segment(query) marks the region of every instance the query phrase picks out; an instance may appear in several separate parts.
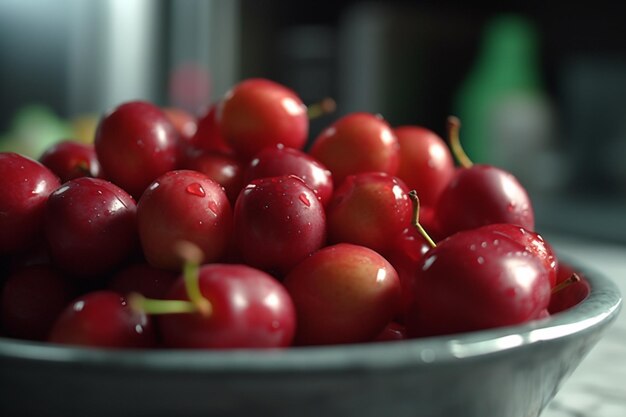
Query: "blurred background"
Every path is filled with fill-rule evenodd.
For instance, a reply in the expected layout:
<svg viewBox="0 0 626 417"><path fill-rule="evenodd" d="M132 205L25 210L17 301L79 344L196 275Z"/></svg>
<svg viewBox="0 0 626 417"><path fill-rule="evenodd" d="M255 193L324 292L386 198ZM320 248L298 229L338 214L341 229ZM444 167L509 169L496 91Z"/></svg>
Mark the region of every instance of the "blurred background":
<svg viewBox="0 0 626 417"><path fill-rule="evenodd" d="M539 230L626 243L626 80L626 39L619 2L574 3L564 8L554 2L507 2L507 6L468 6L462 1L376 1L310 2L234 0L0 0L0 150L17 150L37 157L52 141L71 137L91 141L95 124L102 113L126 100L145 99L163 106L177 106L199 115L241 78L266 77L293 87L308 105L330 95L338 102L337 112L311 122L311 139L336 118L353 111L379 112L393 125L420 124L446 137L445 120L452 113L462 120L461 139L472 160L501 166L517 175L534 199Z"/></svg>

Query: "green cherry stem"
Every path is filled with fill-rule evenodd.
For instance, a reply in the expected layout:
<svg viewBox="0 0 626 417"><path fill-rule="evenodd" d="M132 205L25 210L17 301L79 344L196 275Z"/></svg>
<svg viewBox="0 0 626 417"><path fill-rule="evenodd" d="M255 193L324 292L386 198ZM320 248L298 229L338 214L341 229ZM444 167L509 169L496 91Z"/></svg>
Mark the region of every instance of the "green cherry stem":
<svg viewBox="0 0 626 417"><path fill-rule="evenodd" d="M183 300L171 300L149 299L140 294L134 293L129 296L129 302L132 308L150 314L200 313L204 316L210 316L212 312L212 304L202 295L199 284L199 266L203 259L203 253L195 244L184 241L180 241L175 244L175 250L184 261L183 272L183 277L187 294L189 301Z"/></svg>
<svg viewBox="0 0 626 417"><path fill-rule="evenodd" d="M307 107L307 115L310 120L312 120L333 112L336 110L336 102L331 98L325 98L319 102L312 104Z"/></svg>
<svg viewBox="0 0 626 417"><path fill-rule="evenodd" d="M452 151L456 159L460 165L464 168L469 168L473 166L473 163L464 150L461 144L459 135L461 124L460 119L454 116L449 116L447 120L447 124L448 138Z"/></svg>
<svg viewBox="0 0 626 417"><path fill-rule="evenodd" d="M418 196L416 190L410 190L409 195L413 203L413 211L412 224L417 228L419 232L424 238L431 247L434 248L437 246L436 244L428 234L419 222L419 214L420 204Z"/></svg>

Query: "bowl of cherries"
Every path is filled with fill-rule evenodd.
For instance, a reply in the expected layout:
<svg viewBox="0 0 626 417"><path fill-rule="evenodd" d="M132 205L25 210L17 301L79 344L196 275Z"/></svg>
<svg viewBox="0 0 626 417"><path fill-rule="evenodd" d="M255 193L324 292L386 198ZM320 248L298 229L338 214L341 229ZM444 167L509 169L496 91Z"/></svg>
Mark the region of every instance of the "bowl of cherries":
<svg viewBox="0 0 626 417"><path fill-rule="evenodd" d="M123 103L101 116L92 145L65 140L53 145L37 160L12 152L0 153L0 414L10 416L377 416L537 416L617 316L622 298L611 280L561 257L536 229L532 202L519 180L501 167L472 163L459 143L460 120L448 118L448 142L423 126L390 126L381 115L360 112L343 115L309 141L309 120L332 109L331 99L307 107L294 91L269 79L246 79L198 116L140 100Z"/></svg>

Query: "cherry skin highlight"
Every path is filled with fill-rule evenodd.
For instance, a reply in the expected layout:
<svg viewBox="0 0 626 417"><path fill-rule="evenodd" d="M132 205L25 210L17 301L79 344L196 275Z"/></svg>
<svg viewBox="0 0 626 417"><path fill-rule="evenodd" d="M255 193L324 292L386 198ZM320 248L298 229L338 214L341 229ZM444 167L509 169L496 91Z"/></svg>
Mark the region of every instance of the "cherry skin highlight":
<svg viewBox="0 0 626 417"><path fill-rule="evenodd" d="M41 236L45 207L48 197L60 184L58 177L44 165L27 157L14 153L1 152L0 157L0 217L0 254L13 253L25 249Z"/></svg>
<svg viewBox="0 0 626 417"><path fill-rule="evenodd" d="M96 155L94 145L92 144L87 144L72 140L66 140L53 145L44 152L39 159L42 164L46 166L59 177L62 183L77 178L85 176L97 178L102 177L101 167Z"/></svg>

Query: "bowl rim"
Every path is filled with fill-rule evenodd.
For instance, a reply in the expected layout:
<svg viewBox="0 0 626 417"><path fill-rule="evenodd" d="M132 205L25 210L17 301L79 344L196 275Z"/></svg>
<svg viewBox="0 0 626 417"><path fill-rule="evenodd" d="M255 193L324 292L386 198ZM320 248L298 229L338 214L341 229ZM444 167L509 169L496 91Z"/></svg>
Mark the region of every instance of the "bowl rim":
<svg viewBox="0 0 626 417"><path fill-rule="evenodd" d="M607 326L616 319L621 308L622 298L617 285L602 273L565 259L563 261L585 277L590 286L590 293L583 301L571 308L544 319L518 325L458 334L398 341L309 347L294 347L279 349L192 350L176 349L120 349L116 350L84 347L72 347L0 337L0 361L13 360L47 364L115 368L169 372L219 372L255 374L269 372L299 372L340 371L348 369L397 369L409 366L425 367L444 364L490 359L507 351L522 349L587 332L601 326Z"/></svg>

